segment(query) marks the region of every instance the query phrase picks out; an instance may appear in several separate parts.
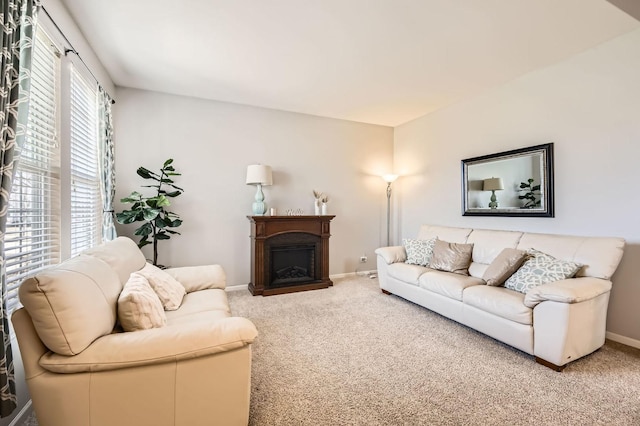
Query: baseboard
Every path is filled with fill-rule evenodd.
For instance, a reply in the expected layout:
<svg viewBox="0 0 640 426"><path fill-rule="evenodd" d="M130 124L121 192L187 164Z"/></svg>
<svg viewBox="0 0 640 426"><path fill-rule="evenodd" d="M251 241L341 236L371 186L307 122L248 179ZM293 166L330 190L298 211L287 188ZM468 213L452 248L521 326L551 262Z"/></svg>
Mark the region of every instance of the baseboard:
<svg viewBox="0 0 640 426"><path fill-rule="evenodd" d="M359 271L361 270L357 270L354 272L344 273L340 274L336 274L330 275L330 279L344 278L348 277L359 276L366 276L377 275L377 271L375 270L367 270Z"/></svg>
<svg viewBox="0 0 640 426"><path fill-rule="evenodd" d="M228 292L233 291L248 290L248 284L241 284L239 285L229 286L224 289Z"/></svg>
<svg viewBox="0 0 640 426"><path fill-rule="evenodd" d="M640 349L640 340L633 339L628 337L609 332L606 332L606 338L613 341L629 346Z"/></svg>
<svg viewBox="0 0 640 426"><path fill-rule="evenodd" d="M18 426L24 424L30 414L31 414L32 410L32 402L33 401L29 400L20 411L9 424L9 426Z"/></svg>

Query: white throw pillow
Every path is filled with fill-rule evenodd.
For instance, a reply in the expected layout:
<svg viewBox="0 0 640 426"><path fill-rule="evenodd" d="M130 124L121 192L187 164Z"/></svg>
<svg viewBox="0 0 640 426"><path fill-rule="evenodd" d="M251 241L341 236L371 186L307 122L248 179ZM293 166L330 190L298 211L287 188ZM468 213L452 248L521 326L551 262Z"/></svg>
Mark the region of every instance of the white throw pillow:
<svg viewBox="0 0 640 426"><path fill-rule="evenodd" d="M151 287L157 294L165 310L170 311L175 310L179 308L186 293L184 286L166 272L155 266L149 263L147 263L143 269L137 272L138 273L147 279Z"/></svg>
<svg viewBox="0 0 640 426"><path fill-rule="evenodd" d="M166 324L166 317L161 302L157 295L153 290L144 276L134 272L130 276L121 293L118 300L118 318L120 323L125 331L132 331L143 330L162 327Z"/></svg>
<svg viewBox="0 0 640 426"><path fill-rule="evenodd" d="M433 238L428 240L410 239L403 239L403 245L407 254L407 258L405 263L424 266L428 266L432 257L435 244L437 238Z"/></svg>
<svg viewBox="0 0 640 426"><path fill-rule="evenodd" d="M561 260L547 254L534 249L526 250L531 257L523 263L521 267L505 281L504 287L524 293L540 285L573 277L583 265L573 262Z"/></svg>

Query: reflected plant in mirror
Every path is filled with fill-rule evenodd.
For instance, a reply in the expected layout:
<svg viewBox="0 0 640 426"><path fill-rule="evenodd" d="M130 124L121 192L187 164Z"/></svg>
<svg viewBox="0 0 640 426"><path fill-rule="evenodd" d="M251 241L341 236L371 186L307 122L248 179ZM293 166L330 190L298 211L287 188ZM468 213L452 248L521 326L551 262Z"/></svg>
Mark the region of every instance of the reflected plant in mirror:
<svg viewBox="0 0 640 426"><path fill-rule="evenodd" d="M554 217L553 180L553 143L549 143L462 160L462 199L463 215L468 216ZM496 191L500 191L498 201Z"/></svg>
<svg viewBox="0 0 640 426"><path fill-rule="evenodd" d="M541 205L541 198L537 199L536 197L540 197L540 185L533 185L534 181L535 182L533 178L529 178L526 183L521 181L520 186L520 191L527 191L524 195L520 195L517 199L526 200L523 208L533 208Z"/></svg>

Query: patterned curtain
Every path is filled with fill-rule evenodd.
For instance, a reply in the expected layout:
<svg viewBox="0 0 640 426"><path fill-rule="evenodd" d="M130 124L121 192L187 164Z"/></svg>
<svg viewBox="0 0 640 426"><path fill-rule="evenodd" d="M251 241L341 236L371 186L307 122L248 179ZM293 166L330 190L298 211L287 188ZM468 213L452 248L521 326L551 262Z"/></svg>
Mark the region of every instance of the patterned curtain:
<svg viewBox="0 0 640 426"><path fill-rule="evenodd" d="M111 108L113 101L107 92L99 85L100 133L100 146L99 153L100 157L99 162L101 170L101 186L103 206L102 236L104 241L109 241L115 239L117 235L114 222L114 212L113 203L115 196L115 162L113 132L113 124Z"/></svg>
<svg viewBox="0 0 640 426"><path fill-rule="evenodd" d="M9 196L19 148L22 144L25 135L30 83L31 58L36 12L40 0L1 0L2 8L1 12L2 28L0 74L0 253L4 253L4 236L6 229ZM0 304L0 319L2 323L2 336L3 344L0 348L0 417L9 416L17 406L17 399L15 389L14 369L10 338L9 325L6 310L6 287L4 255L0 261L0 272L2 300Z"/></svg>

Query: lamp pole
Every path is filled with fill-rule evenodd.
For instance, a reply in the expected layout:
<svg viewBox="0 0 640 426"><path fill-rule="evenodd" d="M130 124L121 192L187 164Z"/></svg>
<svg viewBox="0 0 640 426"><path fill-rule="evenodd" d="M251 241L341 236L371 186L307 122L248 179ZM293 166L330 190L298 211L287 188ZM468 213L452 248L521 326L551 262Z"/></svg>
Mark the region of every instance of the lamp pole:
<svg viewBox="0 0 640 426"><path fill-rule="evenodd" d="M387 197L387 246L390 246L390 202L392 190L391 187L392 182L387 182L387 191L386 189Z"/></svg>
<svg viewBox="0 0 640 426"><path fill-rule="evenodd" d="M387 194L387 246L391 245L390 244L390 207L391 209L390 203L392 191L392 184L398 177L398 175L392 174L388 174L381 177L387 182L386 196Z"/></svg>

